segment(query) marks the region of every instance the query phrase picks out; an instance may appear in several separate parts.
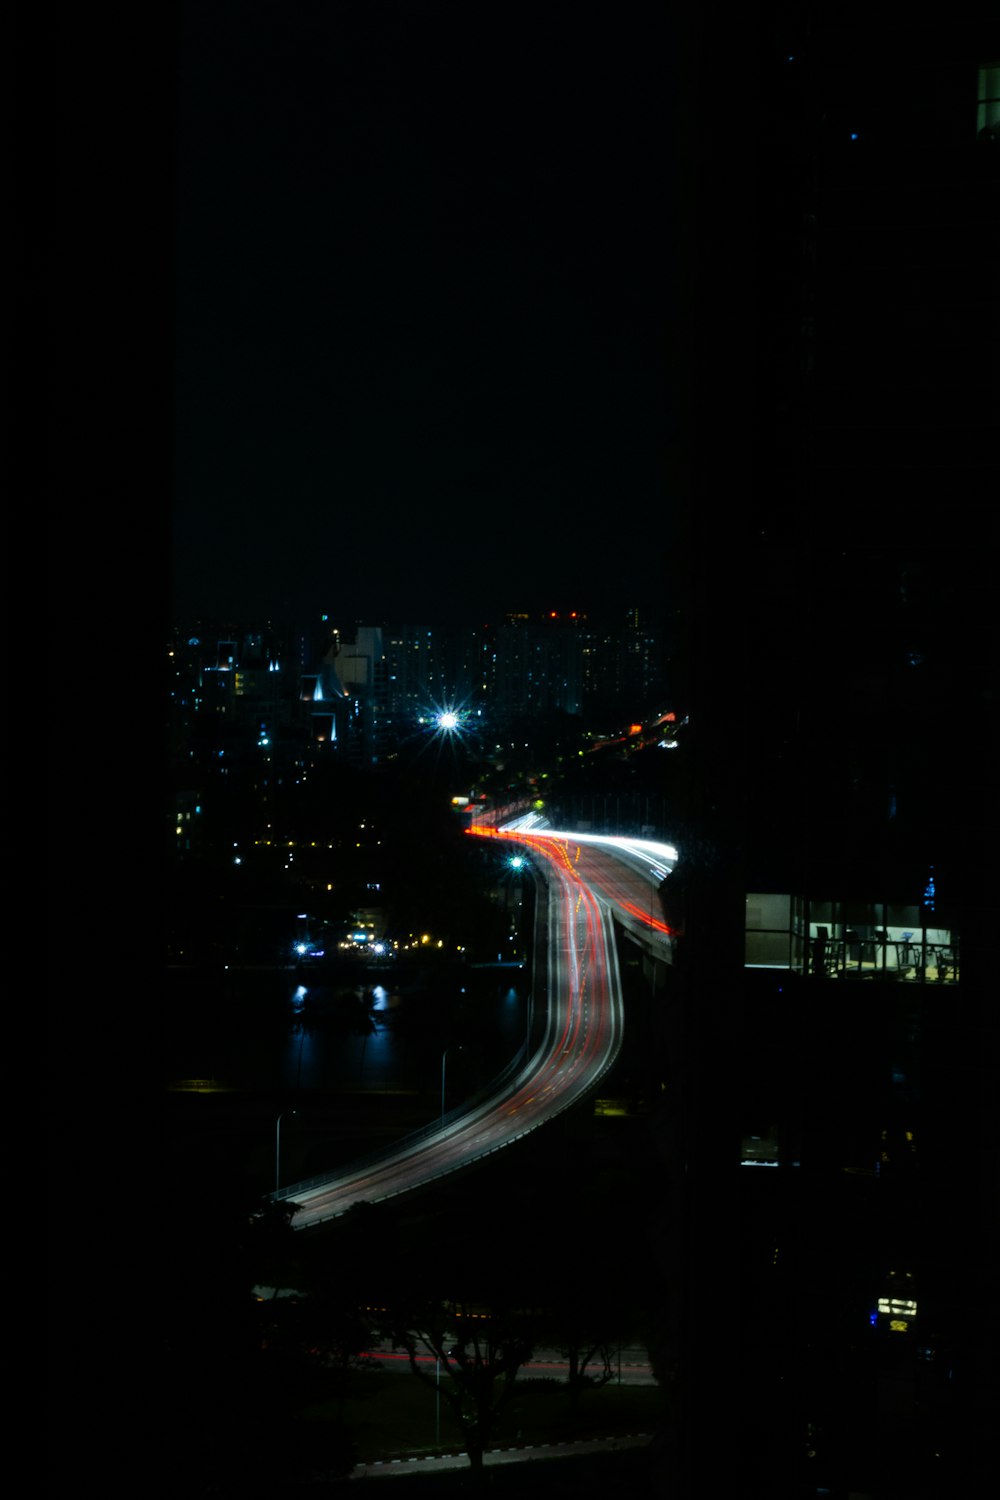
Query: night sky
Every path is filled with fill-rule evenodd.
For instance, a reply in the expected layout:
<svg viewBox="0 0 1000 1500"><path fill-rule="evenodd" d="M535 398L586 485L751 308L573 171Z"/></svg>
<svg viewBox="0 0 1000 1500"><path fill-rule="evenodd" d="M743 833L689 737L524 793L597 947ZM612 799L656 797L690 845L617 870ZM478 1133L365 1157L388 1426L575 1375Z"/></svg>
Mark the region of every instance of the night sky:
<svg viewBox="0 0 1000 1500"><path fill-rule="evenodd" d="M172 597L174 613L259 618L275 611L329 610L337 620L491 619L509 609L578 608L613 614L633 601L660 608L671 510L665 472L677 351L671 328L679 306L672 198L674 75L684 65L660 7L565 7L212 0L181 5L178 47L176 153L176 308Z"/></svg>

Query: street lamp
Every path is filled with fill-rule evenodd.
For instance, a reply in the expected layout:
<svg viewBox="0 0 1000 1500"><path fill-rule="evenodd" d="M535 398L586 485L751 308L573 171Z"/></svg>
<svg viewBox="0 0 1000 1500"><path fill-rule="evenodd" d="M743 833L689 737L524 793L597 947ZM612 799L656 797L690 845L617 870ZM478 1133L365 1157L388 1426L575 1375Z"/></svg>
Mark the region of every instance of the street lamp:
<svg viewBox="0 0 1000 1500"><path fill-rule="evenodd" d="M275 1167L276 1179L276 1186L275 1190L276 1194L280 1191L280 1131L281 1121L286 1111L284 1111L278 1114L276 1125L276 1163ZM294 1116L298 1113L295 1109L286 1112Z"/></svg>
<svg viewBox="0 0 1000 1500"><path fill-rule="evenodd" d="M446 1069L446 1060L448 1052L452 1048L445 1048L442 1054L441 1069L441 1119L443 1124L445 1110ZM456 1050L462 1050L461 1044Z"/></svg>
<svg viewBox="0 0 1000 1500"><path fill-rule="evenodd" d="M440 1357L436 1356L435 1363L436 1367L435 1376L435 1447L440 1449ZM443 1125L445 1110L446 1082L446 1059L450 1048L445 1048L442 1053L441 1066L441 1121ZM462 1050L461 1044L456 1050Z"/></svg>

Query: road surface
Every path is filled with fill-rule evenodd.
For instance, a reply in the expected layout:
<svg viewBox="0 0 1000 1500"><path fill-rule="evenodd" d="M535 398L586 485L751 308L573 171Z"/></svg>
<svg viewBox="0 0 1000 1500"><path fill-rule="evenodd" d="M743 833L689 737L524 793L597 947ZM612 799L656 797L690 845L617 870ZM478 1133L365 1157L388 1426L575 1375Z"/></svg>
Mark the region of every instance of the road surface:
<svg viewBox="0 0 1000 1500"><path fill-rule="evenodd" d="M626 1346L612 1352L613 1382L620 1385L652 1386L657 1383L652 1371L647 1350L641 1346ZM518 1378L544 1378L566 1382L569 1377L569 1362L558 1350L538 1349L533 1352L531 1359L521 1367ZM387 1373L410 1374L409 1355L387 1340L366 1351L365 1359L376 1362ZM417 1363L433 1369L437 1362L432 1352L416 1355ZM599 1357L588 1366L587 1373L598 1376L603 1372L603 1365Z"/></svg>

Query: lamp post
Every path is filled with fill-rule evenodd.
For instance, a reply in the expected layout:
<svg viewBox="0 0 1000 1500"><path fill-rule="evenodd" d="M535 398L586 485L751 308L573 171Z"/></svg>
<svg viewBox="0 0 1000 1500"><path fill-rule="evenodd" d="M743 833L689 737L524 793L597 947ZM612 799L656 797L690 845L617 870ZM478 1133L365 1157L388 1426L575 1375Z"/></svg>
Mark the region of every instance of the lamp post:
<svg viewBox="0 0 1000 1500"><path fill-rule="evenodd" d="M515 890L515 899L518 909L523 905L520 894L522 873L527 865L527 859L521 855L513 855L508 862L510 868L517 873L517 884ZM526 1024L525 1061L530 1055L530 1044L533 1020L533 989L529 988L526 1001Z"/></svg>
<svg viewBox="0 0 1000 1500"><path fill-rule="evenodd" d="M441 1069L441 1118L442 1124L444 1119L445 1109L446 1077L446 1059L450 1048L445 1048L442 1054ZM456 1050L462 1050L460 1044Z"/></svg>
<svg viewBox="0 0 1000 1500"><path fill-rule="evenodd" d="M278 1114L276 1125L276 1161L275 1165L276 1183L275 1191L276 1195L280 1190L280 1132L281 1120L286 1112L284 1111ZM293 1116L297 1114L296 1110L286 1111Z"/></svg>
<svg viewBox="0 0 1000 1500"><path fill-rule="evenodd" d="M440 1449L440 1357L438 1354L435 1359L435 1448ZM450 1048L445 1048L442 1053L441 1066L441 1121L443 1125L445 1111L446 1083L446 1059ZM462 1050L460 1044L456 1050Z"/></svg>

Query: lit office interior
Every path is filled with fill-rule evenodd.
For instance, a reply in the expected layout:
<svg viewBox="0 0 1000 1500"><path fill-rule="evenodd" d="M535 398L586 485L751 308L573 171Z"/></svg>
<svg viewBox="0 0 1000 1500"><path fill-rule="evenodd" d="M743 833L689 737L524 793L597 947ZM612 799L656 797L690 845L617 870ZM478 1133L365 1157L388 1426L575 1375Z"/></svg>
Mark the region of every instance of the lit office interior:
<svg viewBox="0 0 1000 1500"><path fill-rule="evenodd" d="M746 898L745 966L755 968L772 968L844 979L888 979L919 983L957 983L959 978L959 934L946 928L926 924L934 915L918 906L891 903L823 900L773 893L750 893Z"/></svg>

